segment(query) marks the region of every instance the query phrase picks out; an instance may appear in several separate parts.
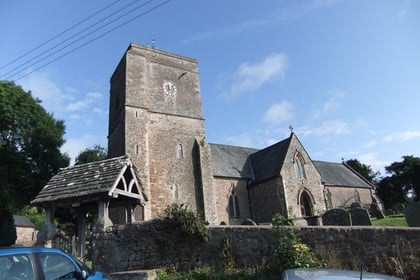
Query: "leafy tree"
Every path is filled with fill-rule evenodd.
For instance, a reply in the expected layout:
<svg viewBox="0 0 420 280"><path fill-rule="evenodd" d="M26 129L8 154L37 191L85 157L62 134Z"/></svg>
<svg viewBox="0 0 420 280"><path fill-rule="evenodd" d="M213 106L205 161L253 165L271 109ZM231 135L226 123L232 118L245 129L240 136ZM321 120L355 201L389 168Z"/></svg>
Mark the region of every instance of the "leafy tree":
<svg viewBox="0 0 420 280"><path fill-rule="evenodd" d="M0 208L0 247L5 246L9 246L14 244L17 238L16 229L14 225L14 221L13 216L9 209L5 208Z"/></svg>
<svg viewBox="0 0 420 280"><path fill-rule="evenodd" d="M33 224L34 224L37 230L41 229L45 219L45 211L44 209L32 206L25 206L24 208L20 209L21 210L17 212L17 214L28 217Z"/></svg>
<svg viewBox="0 0 420 280"><path fill-rule="evenodd" d="M411 199L416 200L420 200L420 158L412 156L402 156L403 160L400 162L395 162L390 165L385 167L386 172L391 175L390 176L383 178L380 182L377 190L379 195L384 202L386 208L391 208L398 203L406 203Z"/></svg>
<svg viewBox="0 0 420 280"><path fill-rule="evenodd" d="M378 170L377 172L373 171L370 165L366 165L362 163L356 159L351 159L344 162L348 165L353 169L355 170L367 180L370 182L374 182L376 176L377 177L379 174Z"/></svg>
<svg viewBox="0 0 420 280"><path fill-rule="evenodd" d="M65 131L64 121L53 119L52 114L46 112L39 99L33 98L30 92L26 92L19 86L7 81L0 81L0 153L1 157L0 164L0 208L8 208L14 211L21 208L33 199L52 176L62 167L69 166L69 155L60 153L60 148L64 143L63 135Z"/></svg>
<svg viewBox="0 0 420 280"><path fill-rule="evenodd" d="M85 149L85 150L79 153L75 160L75 165L77 165L92 162L103 160L107 158L107 152L106 148L102 147L99 145L95 145L94 147Z"/></svg>

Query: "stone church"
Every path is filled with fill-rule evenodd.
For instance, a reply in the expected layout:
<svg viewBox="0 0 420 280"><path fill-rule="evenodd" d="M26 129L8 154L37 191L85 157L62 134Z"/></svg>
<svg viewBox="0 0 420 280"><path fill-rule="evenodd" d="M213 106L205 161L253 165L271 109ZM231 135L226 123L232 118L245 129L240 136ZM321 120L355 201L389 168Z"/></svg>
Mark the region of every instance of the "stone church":
<svg viewBox="0 0 420 280"><path fill-rule="evenodd" d="M143 208L144 219L155 218L162 214L167 205L174 203L185 203L202 218L212 224L241 224L247 217L259 223L270 222L274 214L279 213L291 218L307 217L320 215L328 209L335 207L348 207L353 202L358 202L366 208L372 203L372 186L345 164L313 161L293 131L288 138L262 150L208 143L206 142L200 90L198 64L197 60L131 43L111 78L108 145L109 157L128 155L136 169L136 173L147 201Z"/></svg>
<svg viewBox="0 0 420 280"><path fill-rule="evenodd" d="M174 203L186 205L201 218L211 224L241 224L250 219L258 223L269 223L277 212L287 217L313 224L317 223L316 217L333 208L346 208L355 202L368 209L373 202L374 187L344 163L313 161L293 130L289 137L263 149L258 149L210 143L206 142L200 90L198 64L197 60L136 44L130 44L111 77L110 89L108 148L108 160L65 168L52 178L32 203L43 206L47 211L47 219L51 221L55 207L69 207L82 211L94 206L98 211L100 223L104 226L138 220L147 220L164 216L166 207Z"/></svg>

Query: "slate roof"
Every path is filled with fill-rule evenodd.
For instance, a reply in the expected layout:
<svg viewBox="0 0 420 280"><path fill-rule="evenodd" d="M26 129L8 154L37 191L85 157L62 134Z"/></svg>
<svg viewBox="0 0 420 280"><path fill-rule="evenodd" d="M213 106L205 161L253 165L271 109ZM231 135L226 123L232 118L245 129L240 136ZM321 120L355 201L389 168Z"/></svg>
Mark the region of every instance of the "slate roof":
<svg viewBox="0 0 420 280"><path fill-rule="evenodd" d="M46 185L31 203L41 205L50 202L62 203L67 204L73 202L89 202L96 201L102 197L108 197L111 190L124 167L131 166L131 162L127 156L122 156L95 162L68 167L61 170L49 180L48 184Z"/></svg>
<svg viewBox="0 0 420 280"><path fill-rule="evenodd" d="M257 149L217 144L210 144L213 170L213 176L227 177L248 179L255 183L269 179L279 175L285 159L286 154L289 148L291 137L287 138L262 150ZM342 163L338 163L319 161L312 161L320 174L322 182L326 185L333 186L367 188L372 188L372 186L351 168Z"/></svg>
<svg viewBox="0 0 420 280"><path fill-rule="evenodd" d="M227 177L238 178L247 178L249 179L253 177L251 168L249 160L249 156L259 150L257 149L240 147L217 144L211 144L210 142L211 156L212 160L213 176Z"/></svg>
<svg viewBox="0 0 420 280"><path fill-rule="evenodd" d="M13 215L14 221L14 225L17 227L35 227L35 226L27 217L18 215Z"/></svg>
<svg viewBox="0 0 420 280"><path fill-rule="evenodd" d="M342 163L336 163L320 161L312 161L318 170L321 176L323 184L331 186L355 187L364 188L372 188L372 186L359 175L349 167Z"/></svg>
<svg viewBox="0 0 420 280"><path fill-rule="evenodd" d="M254 175L254 183L268 179L279 175L290 143L291 137L289 137L275 144L261 150L251 155L250 158Z"/></svg>

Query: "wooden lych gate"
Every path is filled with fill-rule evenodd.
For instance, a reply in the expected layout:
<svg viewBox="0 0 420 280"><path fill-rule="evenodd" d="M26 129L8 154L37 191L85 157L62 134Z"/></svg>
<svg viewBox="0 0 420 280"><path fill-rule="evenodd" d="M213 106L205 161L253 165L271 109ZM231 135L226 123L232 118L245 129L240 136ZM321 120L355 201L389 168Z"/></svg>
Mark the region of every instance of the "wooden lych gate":
<svg viewBox="0 0 420 280"><path fill-rule="evenodd" d="M121 224L144 220L144 206L146 202L146 198L138 181L131 161L126 155L101 161L68 167L61 170L49 180L47 184L31 203L44 208L46 212L45 222L38 234L38 245L44 246L59 247L78 257L82 258L86 255L87 233L94 231L102 231L116 223ZM76 220L76 231L70 236L66 235L54 226L54 215L57 208L69 209ZM88 213L94 213L95 221L88 223L87 218Z"/></svg>

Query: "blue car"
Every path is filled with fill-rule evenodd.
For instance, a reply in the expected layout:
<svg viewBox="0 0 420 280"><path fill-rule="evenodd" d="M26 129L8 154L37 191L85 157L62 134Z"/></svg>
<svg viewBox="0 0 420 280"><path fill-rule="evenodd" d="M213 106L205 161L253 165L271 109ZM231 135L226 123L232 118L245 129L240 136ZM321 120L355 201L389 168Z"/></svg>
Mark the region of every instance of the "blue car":
<svg viewBox="0 0 420 280"><path fill-rule="evenodd" d="M72 280L99 280L110 279L106 274L92 270L72 256L58 249L50 248L18 247L9 247L7 248L0 248L0 279L5 280L57 280L61 279Z"/></svg>
<svg viewBox="0 0 420 280"><path fill-rule="evenodd" d="M286 280L343 280L361 280L359 279L368 280L403 280L399 278L382 274L360 271L348 270L344 270L324 268L307 268L309 269L301 268L295 269L289 269L284 271L281 279Z"/></svg>

